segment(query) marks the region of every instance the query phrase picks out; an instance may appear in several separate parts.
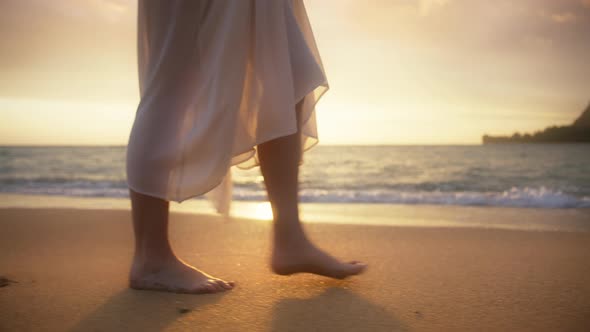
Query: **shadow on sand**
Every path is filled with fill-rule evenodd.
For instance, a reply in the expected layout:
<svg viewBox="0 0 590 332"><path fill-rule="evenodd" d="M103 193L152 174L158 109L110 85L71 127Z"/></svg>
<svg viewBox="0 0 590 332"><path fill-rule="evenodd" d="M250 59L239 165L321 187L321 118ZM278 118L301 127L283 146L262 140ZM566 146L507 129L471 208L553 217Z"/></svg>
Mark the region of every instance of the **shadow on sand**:
<svg viewBox="0 0 590 332"><path fill-rule="evenodd" d="M330 286L317 295L306 298L284 298L277 301L271 308L263 309L258 314L270 314L270 319L268 329L272 331L407 331L408 327L399 320L389 311L342 287ZM69 331L163 331L188 312L196 312L216 303L223 298L225 293L205 295L180 294L124 289L112 296L85 317ZM226 322L231 329L237 331L249 326L250 317L233 317ZM240 327L241 320L245 318L244 325ZM243 314L253 314L247 310ZM207 324L201 327L207 329Z"/></svg>
<svg viewBox="0 0 590 332"><path fill-rule="evenodd" d="M189 294L183 294L125 289L111 297L94 311L87 316L69 331L133 331L162 331L170 324L179 319L182 314L189 311L196 311L217 302L223 294L210 294L197 296Z"/></svg>
<svg viewBox="0 0 590 332"><path fill-rule="evenodd" d="M407 327L387 310L370 302L349 290L338 287L330 287L320 294L310 298L297 299L289 298L278 301L274 306L272 313L272 331L408 331Z"/></svg>

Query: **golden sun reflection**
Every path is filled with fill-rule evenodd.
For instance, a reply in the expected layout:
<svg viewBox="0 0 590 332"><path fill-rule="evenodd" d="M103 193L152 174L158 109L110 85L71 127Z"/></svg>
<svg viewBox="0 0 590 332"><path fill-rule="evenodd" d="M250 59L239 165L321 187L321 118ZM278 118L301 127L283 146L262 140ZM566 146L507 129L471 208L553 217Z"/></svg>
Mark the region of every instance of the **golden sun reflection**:
<svg viewBox="0 0 590 332"><path fill-rule="evenodd" d="M263 203L258 203L255 208L255 211L254 218L261 220L271 220L273 219L273 215L271 206L269 202L261 202Z"/></svg>

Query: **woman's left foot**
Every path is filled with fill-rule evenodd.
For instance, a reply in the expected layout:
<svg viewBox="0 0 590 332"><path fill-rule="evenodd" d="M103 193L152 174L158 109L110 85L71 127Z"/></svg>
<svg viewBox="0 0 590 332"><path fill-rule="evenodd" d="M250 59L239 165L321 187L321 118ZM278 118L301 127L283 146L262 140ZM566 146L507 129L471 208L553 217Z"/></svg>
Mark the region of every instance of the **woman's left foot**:
<svg viewBox="0 0 590 332"><path fill-rule="evenodd" d="M365 271L367 265L357 261L347 262L341 262L336 259L315 246L307 240L302 240L300 244L280 248L274 247L271 260L271 268L276 274L283 275L288 275L296 273L310 273L338 279L343 279L350 276L359 274Z"/></svg>

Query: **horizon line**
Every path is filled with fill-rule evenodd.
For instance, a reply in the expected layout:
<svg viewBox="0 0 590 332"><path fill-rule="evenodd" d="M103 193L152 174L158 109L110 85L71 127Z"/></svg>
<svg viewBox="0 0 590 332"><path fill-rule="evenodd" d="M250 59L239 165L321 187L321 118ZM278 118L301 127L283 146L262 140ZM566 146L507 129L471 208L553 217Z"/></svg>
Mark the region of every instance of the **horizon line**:
<svg viewBox="0 0 590 332"><path fill-rule="evenodd" d="M354 146L363 147L386 146L479 146L485 144L481 143L398 143L392 143L366 144L362 143L348 144L332 144L328 143L324 144L320 143L315 146ZM0 148L9 147L126 147L128 144L0 144Z"/></svg>

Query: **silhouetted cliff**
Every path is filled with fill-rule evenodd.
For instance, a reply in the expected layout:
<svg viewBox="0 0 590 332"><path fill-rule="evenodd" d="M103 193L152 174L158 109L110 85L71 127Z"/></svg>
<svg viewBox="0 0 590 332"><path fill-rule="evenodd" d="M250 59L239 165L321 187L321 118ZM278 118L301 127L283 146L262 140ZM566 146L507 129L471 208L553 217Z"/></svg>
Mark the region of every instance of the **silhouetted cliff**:
<svg viewBox="0 0 590 332"><path fill-rule="evenodd" d="M574 121L573 126L580 127L590 127L590 103L584 112L583 112L579 118Z"/></svg>
<svg viewBox="0 0 590 332"><path fill-rule="evenodd" d="M590 103L585 111L576 119L572 125L568 126L555 126L549 127L542 131L538 131L532 134L524 134L516 133L511 136L493 136L483 135L483 144L510 143L573 143L586 142L590 143Z"/></svg>

